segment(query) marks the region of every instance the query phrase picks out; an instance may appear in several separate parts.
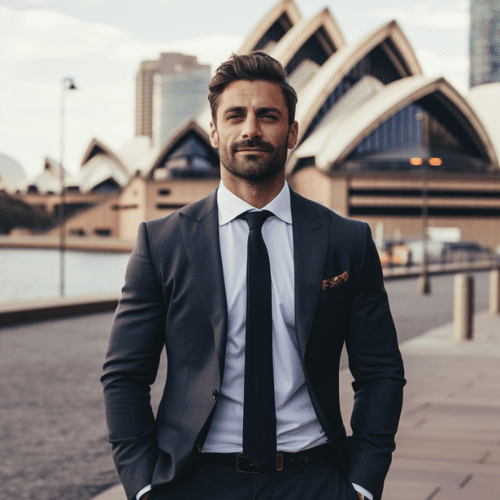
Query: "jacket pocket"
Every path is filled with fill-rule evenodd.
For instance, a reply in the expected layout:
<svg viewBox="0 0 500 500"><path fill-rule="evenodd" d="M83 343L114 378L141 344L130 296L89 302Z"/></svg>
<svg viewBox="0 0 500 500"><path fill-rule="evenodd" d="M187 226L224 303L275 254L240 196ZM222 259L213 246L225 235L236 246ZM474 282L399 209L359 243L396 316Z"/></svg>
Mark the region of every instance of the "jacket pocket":
<svg viewBox="0 0 500 500"><path fill-rule="evenodd" d="M163 451L167 453L171 453L175 448L178 441L182 438L183 430L175 426L158 419L157 420L157 443L159 448Z"/></svg>

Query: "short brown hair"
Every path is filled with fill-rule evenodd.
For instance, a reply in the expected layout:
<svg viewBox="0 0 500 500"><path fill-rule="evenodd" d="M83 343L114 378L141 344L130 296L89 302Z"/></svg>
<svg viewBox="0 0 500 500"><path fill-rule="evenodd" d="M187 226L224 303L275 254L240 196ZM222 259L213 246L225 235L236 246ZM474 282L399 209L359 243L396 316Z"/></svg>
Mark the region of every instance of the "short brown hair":
<svg viewBox="0 0 500 500"><path fill-rule="evenodd" d="M249 54L243 55L232 54L231 58L220 65L217 69L208 87L209 91L208 99L210 104L212 119L215 126L216 124L216 116L219 103L219 97L227 86L231 83L238 80L247 80L251 81L260 80L268 81L277 83L281 87L288 113L288 120L290 125L294 122L297 99L296 91L291 87L287 80L287 74L281 63L262 51L254 51Z"/></svg>

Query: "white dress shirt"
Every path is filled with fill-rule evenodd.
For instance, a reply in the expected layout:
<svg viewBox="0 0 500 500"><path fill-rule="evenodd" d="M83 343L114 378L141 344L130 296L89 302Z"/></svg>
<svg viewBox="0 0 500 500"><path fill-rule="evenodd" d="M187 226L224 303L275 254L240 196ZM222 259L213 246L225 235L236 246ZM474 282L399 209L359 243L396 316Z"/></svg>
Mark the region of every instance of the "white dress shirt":
<svg viewBox="0 0 500 500"><path fill-rule="evenodd" d="M295 340L295 294L292 221L289 186L285 185L280 194L262 209L272 212L275 216L267 219L262 226L262 235L268 251L271 271L273 366L277 428L277 445L279 451L294 452L314 447L327 442L326 436L317 418L309 396ZM244 212L256 209L232 193L221 182L217 194L218 198L220 246L228 313L228 324L224 376L214 417L203 448L204 452L233 453L242 451L246 320L247 290L246 286L248 225L246 221L238 218Z"/></svg>
<svg viewBox="0 0 500 500"><path fill-rule="evenodd" d="M295 290L293 248L292 217L289 186L285 183L280 193L263 209L273 213L275 217L269 217L262 226L262 235L268 251L271 269L273 369L274 380L278 451L297 452L329 442L318 420L311 402L297 349L295 330ZM247 243L249 231L247 222L237 217L244 212L257 209L230 192L221 181L217 194L220 246L228 315L228 323L224 375L213 420L201 452L226 453L241 453L243 449L243 438L244 368L245 364ZM372 495L362 487L353 484L354 488L372 500ZM137 494L137 499L152 488L148 485Z"/></svg>

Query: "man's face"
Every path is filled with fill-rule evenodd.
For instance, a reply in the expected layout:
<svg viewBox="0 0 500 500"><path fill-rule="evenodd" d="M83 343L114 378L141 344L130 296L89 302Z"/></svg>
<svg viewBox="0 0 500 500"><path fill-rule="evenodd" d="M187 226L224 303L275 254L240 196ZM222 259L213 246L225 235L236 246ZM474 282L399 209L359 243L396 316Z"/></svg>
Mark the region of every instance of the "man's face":
<svg viewBox="0 0 500 500"><path fill-rule="evenodd" d="M229 84L219 97L216 124L211 123L211 143L214 148L218 149L222 166L233 176L248 180L259 180L264 179L282 170L286 164L287 150L295 146L298 133L298 125L296 121L289 127L288 120L288 112L281 88L277 83L259 80L255 81L238 80Z"/></svg>

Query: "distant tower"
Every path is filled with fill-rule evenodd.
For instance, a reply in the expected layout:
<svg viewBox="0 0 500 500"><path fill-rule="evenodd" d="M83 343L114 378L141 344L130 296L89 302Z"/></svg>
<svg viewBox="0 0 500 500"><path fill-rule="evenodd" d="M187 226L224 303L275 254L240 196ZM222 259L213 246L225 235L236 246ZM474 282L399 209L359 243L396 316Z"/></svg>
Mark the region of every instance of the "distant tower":
<svg viewBox="0 0 500 500"><path fill-rule="evenodd" d="M471 0L470 11L470 87L486 83L500 81L500 0Z"/></svg>
<svg viewBox="0 0 500 500"><path fill-rule="evenodd" d="M153 144L159 146L173 133L182 122L199 114L203 107L207 103L208 87L210 80L210 65L199 65L195 56L190 56L179 53L162 53L158 65L158 71L153 78Z"/></svg>
<svg viewBox="0 0 500 500"><path fill-rule="evenodd" d="M197 115L207 101L208 87L210 79L210 66L198 64L196 56L190 56L179 53L162 53L157 61L142 61L136 77L136 135L145 135L151 137L155 146L161 146L183 121Z"/></svg>
<svg viewBox="0 0 500 500"><path fill-rule="evenodd" d="M138 136L142 135L152 137L152 106L153 84L153 76L158 70L159 61L142 61L136 76L136 116L135 135Z"/></svg>

